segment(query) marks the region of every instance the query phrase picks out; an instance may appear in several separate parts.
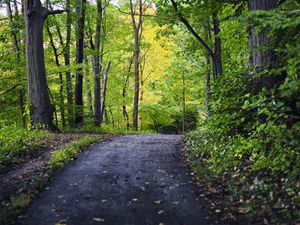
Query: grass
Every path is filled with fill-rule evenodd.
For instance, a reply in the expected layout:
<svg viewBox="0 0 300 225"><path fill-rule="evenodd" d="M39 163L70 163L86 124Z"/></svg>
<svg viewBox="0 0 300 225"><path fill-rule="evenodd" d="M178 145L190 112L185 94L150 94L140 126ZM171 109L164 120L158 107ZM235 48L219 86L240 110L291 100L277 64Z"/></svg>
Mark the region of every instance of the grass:
<svg viewBox="0 0 300 225"><path fill-rule="evenodd" d="M98 136L88 136L80 139L74 142L63 149L54 152L48 164L49 169L55 170L54 171L59 169L68 162L74 159L78 152L79 152L85 149L90 145L95 142L100 140L104 138L102 136L96 137Z"/></svg>

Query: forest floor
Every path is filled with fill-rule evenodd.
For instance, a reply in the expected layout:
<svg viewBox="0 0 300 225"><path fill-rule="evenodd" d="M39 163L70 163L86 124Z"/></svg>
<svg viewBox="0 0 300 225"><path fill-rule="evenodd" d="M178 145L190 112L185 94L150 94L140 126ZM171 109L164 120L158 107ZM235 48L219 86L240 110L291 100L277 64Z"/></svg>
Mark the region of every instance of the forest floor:
<svg viewBox="0 0 300 225"><path fill-rule="evenodd" d="M202 199L200 190L190 169L185 160L182 137L173 135L127 135L115 137L110 141L103 142L95 145L79 155L77 159L63 168L30 206L24 214L16 223L21 224L99 224L114 225L118 224L155 225L174 225L181 224L192 225L227 224L209 209L209 204Z"/></svg>

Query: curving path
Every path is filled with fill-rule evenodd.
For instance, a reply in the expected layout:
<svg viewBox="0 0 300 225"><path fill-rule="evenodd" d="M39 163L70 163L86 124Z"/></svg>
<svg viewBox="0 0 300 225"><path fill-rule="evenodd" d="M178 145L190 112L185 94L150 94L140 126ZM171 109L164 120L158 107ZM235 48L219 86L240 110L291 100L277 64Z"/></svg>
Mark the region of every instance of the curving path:
<svg viewBox="0 0 300 225"><path fill-rule="evenodd" d="M20 224L54 225L58 223L72 225L82 224L83 225L94 224L117 225L206 225L211 224L208 219L209 215L205 208L206 204L196 196L197 187L193 185L192 177L188 168L185 163L181 153L182 145L182 137L174 135L128 135L114 138L110 141L97 144L81 155L74 161L63 168L55 177L49 186L43 191L38 199L27 210L25 219ZM218 223L214 220L213 224Z"/></svg>

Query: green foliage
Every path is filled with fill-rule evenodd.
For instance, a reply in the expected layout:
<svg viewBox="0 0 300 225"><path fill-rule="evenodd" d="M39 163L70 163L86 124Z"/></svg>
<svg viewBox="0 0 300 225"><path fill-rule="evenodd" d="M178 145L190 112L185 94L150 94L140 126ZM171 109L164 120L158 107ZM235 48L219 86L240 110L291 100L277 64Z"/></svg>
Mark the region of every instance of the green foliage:
<svg viewBox="0 0 300 225"><path fill-rule="evenodd" d="M49 135L49 133L45 131L35 130L30 131L26 129L18 127L14 127L10 126L11 127L5 127L0 129L0 170L12 164L23 162L26 158L33 154L38 150L43 147L41 141L41 140Z"/></svg>
<svg viewBox="0 0 300 225"><path fill-rule="evenodd" d="M163 124L167 124L171 122L172 121L169 110L165 107L159 104L141 104L140 107L140 115L143 119L143 126L144 124L145 128L149 128L154 130L157 132L159 131L159 127Z"/></svg>
<svg viewBox="0 0 300 225"><path fill-rule="evenodd" d="M300 188L299 177L300 169L300 158L299 75L299 38L298 29L300 25L299 11L294 9L300 5L295 1L286 1L275 10L264 12L251 12L240 17L242 22L246 17L246 21L256 28L256 33L267 29L270 41L264 50L275 51L277 59L273 66L259 74L253 75L250 68L242 68L241 64L233 65L230 61L225 65L235 69L227 70L213 85L208 106L209 117L205 124L202 128L187 135L187 143L191 151L190 158L194 167L208 187L217 186L224 193L225 205L233 208L237 212L263 218L273 224L290 224L299 218L300 210L299 194ZM272 79L281 78L280 82L272 87L264 87L260 82L260 77L267 77Z"/></svg>

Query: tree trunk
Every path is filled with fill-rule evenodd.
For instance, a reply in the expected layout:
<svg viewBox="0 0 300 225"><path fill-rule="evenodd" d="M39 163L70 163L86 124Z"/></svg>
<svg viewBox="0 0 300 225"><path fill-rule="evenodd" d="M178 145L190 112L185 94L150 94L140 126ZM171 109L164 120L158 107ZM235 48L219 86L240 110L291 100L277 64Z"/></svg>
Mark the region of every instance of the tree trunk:
<svg viewBox="0 0 300 225"><path fill-rule="evenodd" d="M64 45L64 41L62 33L60 27L56 21L55 25L61 47L63 48L64 62L65 66L69 67L70 63L70 49L71 29L71 23L70 4L70 0L67 0L66 3L67 16L66 23L66 42ZM66 86L67 106L67 119L69 127L72 127L74 123L73 106L73 100L72 83L70 71L66 71ZM53 10L51 3L51 2L47 1L49 6L50 10ZM63 78L61 74L60 81L63 81ZM61 84L62 86L63 88L63 84ZM59 90L62 91L63 93L63 90Z"/></svg>
<svg viewBox="0 0 300 225"><path fill-rule="evenodd" d="M206 75L206 90L205 88L206 94L206 102L207 104L209 102L209 98L211 90L211 71L208 71ZM207 51L205 57L205 63L208 67L210 64L210 55Z"/></svg>
<svg viewBox="0 0 300 225"><path fill-rule="evenodd" d="M259 73L266 69L272 68L273 63L275 60L275 52L268 50L264 50L263 48L267 47L269 42L268 37L268 32L265 30L258 34L254 34L253 28L250 28L249 33L249 48L250 50L249 63L255 67L255 72ZM249 0L249 11L264 10L271 10L275 8L278 4L278 0ZM271 87L275 85L277 81L274 77L262 77L257 80L262 86Z"/></svg>
<svg viewBox="0 0 300 225"><path fill-rule="evenodd" d="M76 30L76 63L79 68L77 68L76 74L75 95L75 103L76 107L75 112L75 125L82 125L83 121L83 69L81 64L83 63L84 55L83 49L84 39L84 26L85 16L86 0L78 0L77 3L76 8L76 12L78 16L78 18L76 24L77 25Z"/></svg>
<svg viewBox="0 0 300 225"><path fill-rule="evenodd" d="M126 73L126 78L124 80L122 93L123 103L122 109L123 113L123 117L126 122L126 127L128 131L129 129L129 118L126 107L126 92L129 80L131 70L134 58L130 59L130 62L127 74Z"/></svg>
<svg viewBox="0 0 300 225"><path fill-rule="evenodd" d="M134 95L133 116L133 128L134 130L138 130L138 117L139 97L139 91L140 79L139 66L140 42L140 33L142 24L142 20L143 10L142 11L143 5L142 0L139 0L139 17L137 22L135 18L136 13L133 6L132 0L130 0L130 9L132 21L132 27L133 25L135 43L134 62Z"/></svg>
<svg viewBox="0 0 300 225"><path fill-rule="evenodd" d="M182 83L183 87L182 92L182 132L184 135L185 131L185 122L186 106L186 79L184 73L182 75Z"/></svg>
<svg viewBox="0 0 300 225"><path fill-rule="evenodd" d="M101 36L102 16L102 0L97 0L97 19L96 26L95 45L93 46L94 52L94 54L92 62L93 62L94 78L94 109L95 125L98 126L100 125L102 120L101 109L101 84L100 79L101 81L100 73L102 69L100 63L100 44Z"/></svg>
<svg viewBox="0 0 300 225"><path fill-rule="evenodd" d="M109 61L107 66L106 69L103 79L102 95L101 110L101 117L100 124L102 123L104 111L105 111L105 107L106 95L106 91L107 83L108 75L111 63L111 61Z"/></svg>
<svg viewBox="0 0 300 225"><path fill-rule="evenodd" d="M138 130L138 115L139 97L139 82L140 84L139 77L139 52L140 54L139 46L139 42L137 39L135 42L136 49L135 52L135 57L134 55L135 60L134 67L134 99L133 116L133 126L134 130Z"/></svg>
<svg viewBox="0 0 300 225"><path fill-rule="evenodd" d="M54 106L51 104L49 96L46 75L44 59L43 32L43 23L49 14L54 14L59 13L64 11L60 10L56 10L51 12L42 6L40 0L25 0L24 8L26 51L27 72L28 80L28 87L30 106L30 118L33 125L41 125L53 130L59 129L53 124L53 113L55 110Z"/></svg>
<svg viewBox="0 0 300 225"><path fill-rule="evenodd" d="M19 32L15 31L13 28L14 24L13 23L13 17L10 2L9 0L6 0L7 13L9 20L9 22L12 32L11 32L13 40L13 45L16 52L16 63L18 68L20 65L20 48L18 38L19 40ZM17 73L17 79L20 80L21 78L21 86L19 90L19 101L21 112L22 123L23 127L26 127L25 107L24 98L24 90L23 85L22 78L20 73ZM18 16L18 11L17 4L14 0L14 5L15 15Z"/></svg>
<svg viewBox="0 0 300 225"><path fill-rule="evenodd" d="M212 57L213 57L213 71L214 79L217 79L219 75L220 75L223 73L222 60L222 52L221 43L221 39L219 36L220 32L220 28L219 27L220 23L218 18L218 14L217 12L213 12L212 14L213 20L214 41L214 53Z"/></svg>
<svg viewBox="0 0 300 225"><path fill-rule="evenodd" d="M68 107L67 105L68 119L68 123L69 127L72 127L74 124L74 120L73 103L73 99L72 80L70 71L67 71L65 75L66 75L66 89L67 99ZM64 59L65 65L67 68L70 64L70 51L71 31L71 26L72 20L70 11L67 12L66 27L67 25L66 32L66 44L64 48ZM66 0L66 6L67 10L70 10L70 0Z"/></svg>
<svg viewBox="0 0 300 225"><path fill-rule="evenodd" d="M84 56L85 66L85 79L84 79L86 86L86 96L88 107L89 117L93 118L93 108L92 95L90 82L89 75L89 66L88 57L86 56Z"/></svg>
<svg viewBox="0 0 300 225"><path fill-rule="evenodd" d="M59 72L59 76L60 86L59 90L60 104L61 119L62 123L62 127L65 127L66 123L65 122L65 115L64 106L63 83L63 76L61 72ZM53 38L53 36L50 29L48 21L47 20L46 26L47 32L50 40L50 44L52 47L55 59L56 66L59 67L60 67L59 57L56 46L55 47L55 42Z"/></svg>

